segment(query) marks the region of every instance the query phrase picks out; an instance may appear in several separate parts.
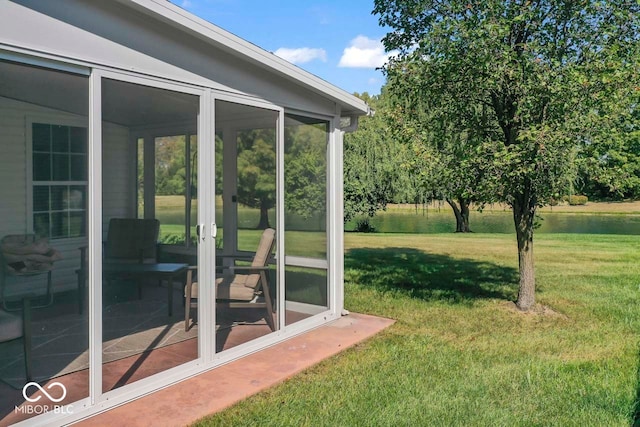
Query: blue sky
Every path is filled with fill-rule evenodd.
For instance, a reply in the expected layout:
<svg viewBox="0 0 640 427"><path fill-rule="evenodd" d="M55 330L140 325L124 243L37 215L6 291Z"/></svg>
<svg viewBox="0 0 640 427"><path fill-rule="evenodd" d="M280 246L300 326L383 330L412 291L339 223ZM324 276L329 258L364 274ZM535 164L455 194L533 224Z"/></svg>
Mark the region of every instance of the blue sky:
<svg viewBox="0 0 640 427"><path fill-rule="evenodd" d="M376 68L386 61L387 56L380 41L387 32L378 25L377 17L371 14L374 0L329 0L321 1L279 0L275 1L255 0L170 0L175 4L216 25L264 49L272 52L325 80L349 92L379 94L385 78Z"/></svg>

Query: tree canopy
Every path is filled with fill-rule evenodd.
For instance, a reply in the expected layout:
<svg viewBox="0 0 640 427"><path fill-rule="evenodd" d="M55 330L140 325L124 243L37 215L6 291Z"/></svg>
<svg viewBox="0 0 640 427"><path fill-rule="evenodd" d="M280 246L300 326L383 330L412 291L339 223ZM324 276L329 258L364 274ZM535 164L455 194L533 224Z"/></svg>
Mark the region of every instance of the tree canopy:
<svg viewBox="0 0 640 427"><path fill-rule="evenodd" d="M457 132L470 132L480 137L473 146L473 158L482 160L483 174L493 177L483 182L477 193L507 203L512 207L517 238L520 273L520 285L517 306L524 311L535 304L535 283L533 263L533 234L536 209L545 204L574 181L578 174L578 156L583 152L612 153L601 146L610 142L606 135L611 132L625 132L623 124L638 105L638 73L639 5L636 1L556 0L486 0L481 1L395 0L375 0L374 13L379 15L380 24L392 28L383 41L387 50L400 52L385 68L389 81L389 90L410 109L428 109L424 115L426 128L437 127L439 123L451 123L458 127ZM598 162L607 160L603 153Z"/></svg>

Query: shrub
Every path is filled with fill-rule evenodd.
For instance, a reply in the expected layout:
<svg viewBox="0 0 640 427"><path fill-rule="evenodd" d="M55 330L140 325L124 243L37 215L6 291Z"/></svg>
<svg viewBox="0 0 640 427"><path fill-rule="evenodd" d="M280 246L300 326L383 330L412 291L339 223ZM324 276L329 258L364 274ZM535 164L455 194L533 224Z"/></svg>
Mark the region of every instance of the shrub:
<svg viewBox="0 0 640 427"><path fill-rule="evenodd" d="M168 233L160 236L159 243L163 244L172 245L185 245L185 234ZM197 243L197 236L191 236L191 242L194 247ZM217 240L216 243L217 245Z"/></svg>
<svg viewBox="0 0 640 427"><path fill-rule="evenodd" d="M568 200L569 204L573 206L578 205L586 205L588 201L588 197L583 195L571 195L573 196L569 196Z"/></svg>
<svg viewBox="0 0 640 427"><path fill-rule="evenodd" d="M355 231L358 232L370 233L375 232L375 227L373 227L370 223L368 218L366 218L361 220L357 221L355 228Z"/></svg>

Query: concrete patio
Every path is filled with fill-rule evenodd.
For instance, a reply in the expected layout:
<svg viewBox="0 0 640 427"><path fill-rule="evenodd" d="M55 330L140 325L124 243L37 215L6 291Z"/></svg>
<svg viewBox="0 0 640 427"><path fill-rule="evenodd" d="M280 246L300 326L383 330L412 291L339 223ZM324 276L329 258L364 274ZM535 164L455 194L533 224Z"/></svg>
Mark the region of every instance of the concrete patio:
<svg viewBox="0 0 640 427"><path fill-rule="evenodd" d="M344 350L369 338L393 324L393 320L360 314L352 313L333 322L235 361L126 404L82 421L77 425L92 426L183 426L194 422L203 417L220 411L250 396L281 382L314 365Z"/></svg>

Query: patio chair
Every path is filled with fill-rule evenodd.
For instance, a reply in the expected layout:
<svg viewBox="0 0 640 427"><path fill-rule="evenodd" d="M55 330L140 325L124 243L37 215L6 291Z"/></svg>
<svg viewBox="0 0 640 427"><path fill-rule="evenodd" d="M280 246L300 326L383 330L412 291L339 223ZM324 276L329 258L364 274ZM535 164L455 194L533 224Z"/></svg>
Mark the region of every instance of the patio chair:
<svg viewBox="0 0 640 427"><path fill-rule="evenodd" d="M30 298L22 298L22 316L17 316L0 309L0 343L11 341L23 338L23 345L25 369L25 373L27 382L32 380L31 340L31 327Z"/></svg>
<svg viewBox="0 0 640 427"><path fill-rule="evenodd" d="M104 263L157 263L158 253L158 243L160 222L156 219L118 218L112 218L109 223L107 238L104 249Z"/></svg>
<svg viewBox="0 0 640 427"><path fill-rule="evenodd" d="M230 272L216 279L216 304L220 303L231 308L266 308L266 320L271 330L276 331L273 317L274 305L270 294L269 279L269 264L272 258L272 252L275 245L275 229L268 228L263 232L257 249L250 266L233 266L229 267ZM193 280L196 267L190 267L187 276L187 282L185 288L185 331L188 331L190 322L190 308L197 307L198 289L198 282ZM244 274L237 274L236 271L240 271Z"/></svg>
<svg viewBox="0 0 640 427"><path fill-rule="evenodd" d="M158 219L112 218L109 222L106 242L102 242L104 254L103 259L103 264L135 264L139 263L154 264L158 262L158 243L160 223ZM80 268L76 270L78 285L79 311L81 315L84 296L84 288L88 273L87 254L87 245L79 248L81 253L80 262ZM138 287L139 297L141 297L140 284ZM106 281L111 278L105 277Z"/></svg>

